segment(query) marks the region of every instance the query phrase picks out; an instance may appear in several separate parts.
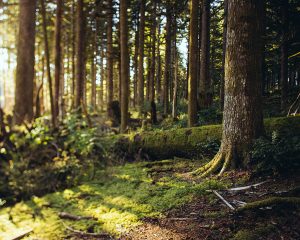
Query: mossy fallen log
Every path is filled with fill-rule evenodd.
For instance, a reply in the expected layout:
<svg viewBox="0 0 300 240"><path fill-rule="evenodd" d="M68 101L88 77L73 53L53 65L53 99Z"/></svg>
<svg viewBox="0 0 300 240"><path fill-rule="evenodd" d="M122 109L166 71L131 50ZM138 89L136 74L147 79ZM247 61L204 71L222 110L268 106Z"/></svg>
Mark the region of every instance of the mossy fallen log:
<svg viewBox="0 0 300 240"><path fill-rule="evenodd" d="M186 128L161 131L149 131L140 133L133 135L124 135L118 138L118 140L114 139L112 151L117 152L124 156L135 156L139 154L143 154L148 155L151 160L160 159L166 159L176 157L198 158L204 155L212 156L218 149L222 133L222 125L208 125L210 126L205 126L190 128ZM265 119L264 123L265 125L266 134L270 137L274 131L280 136L288 137L291 136L300 135L300 116L288 117Z"/></svg>
<svg viewBox="0 0 300 240"><path fill-rule="evenodd" d="M238 211L239 213L251 210L257 210L265 207L276 206L292 207L296 207L299 208L300 206L300 198L298 197L271 197L266 199L246 204L244 207L237 209L237 213Z"/></svg>

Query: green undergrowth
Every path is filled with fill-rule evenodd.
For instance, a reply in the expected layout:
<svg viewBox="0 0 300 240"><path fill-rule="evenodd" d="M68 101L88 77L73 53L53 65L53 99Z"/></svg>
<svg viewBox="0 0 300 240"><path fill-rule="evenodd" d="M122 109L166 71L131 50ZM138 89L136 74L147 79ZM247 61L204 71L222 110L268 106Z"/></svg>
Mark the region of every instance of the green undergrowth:
<svg viewBox="0 0 300 240"><path fill-rule="evenodd" d="M177 160L169 161L129 163L123 166L110 167L105 170L100 170L96 172L95 179L73 188L39 197L34 197L29 201L19 203L11 207L7 207L0 210L0 239L6 239L10 237L15 233L29 228L33 228L33 233L26 239L62 239L68 236L71 232L66 231L66 225L78 230L89 232L106 232L114 236L118 236L132 228L140 224L142 219L146 217L163 217L166 211L180 206L193 200L197 195L206 194L206 189L221 189L225 187L225 184L216 180L206 180L200 183L184 180L179 173L187 172L197 167L203 163L192 161ZM75 221L67 220L62 220L58 217L58 213L63 211L78 216L89 216L95 219Z"/></svg>

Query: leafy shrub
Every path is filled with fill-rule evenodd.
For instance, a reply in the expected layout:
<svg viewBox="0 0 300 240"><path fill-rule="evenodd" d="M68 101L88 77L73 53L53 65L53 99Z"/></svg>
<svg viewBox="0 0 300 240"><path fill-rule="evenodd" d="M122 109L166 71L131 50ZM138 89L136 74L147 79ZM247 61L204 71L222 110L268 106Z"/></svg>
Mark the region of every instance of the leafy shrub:
<svg viewBox="0 0 300 240"><path fill-rule="evenodd" d="M255 143L253 149L251 153L252 162L255 166L255 170L259 173L280 174L286 173L295 170L299 170L300 164L300 137L296 136L288 138L280 137L277 132L273 132L271 139L259 138Z"/></svg>
<svg viewBox="0 0 300 240"><path fill-rule="evenodd" d="M40 195L60 189L75 185L84 178L93 176L96 163L100 162L103 151L98 139L95 128L88 128L87 123L75 115L69 115L60 127L58 131L52 131L45 123L44 119L37 119L29 131L21 128L11 133L9 137L10 144L6 144L0 142L1 159L0 164L0 196L8 201L15 201L29 197L33 195Z"/></svg>

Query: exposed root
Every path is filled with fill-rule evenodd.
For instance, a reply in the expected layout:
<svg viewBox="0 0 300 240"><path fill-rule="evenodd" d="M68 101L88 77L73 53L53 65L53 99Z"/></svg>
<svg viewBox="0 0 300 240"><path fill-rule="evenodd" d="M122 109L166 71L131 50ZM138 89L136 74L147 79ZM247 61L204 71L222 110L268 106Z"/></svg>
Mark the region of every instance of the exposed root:
<svg viewBox="0 0 300 240"><path fill-rule="evenodd" d="M200 168L193 172L194 175L198 175L202 178L206 177L212 174L217 173L220 169L219 175L221 175L231 167L232 162L234 158L232 149L228 150L230 151L226 151L220 150L211 161Z"/></svg>

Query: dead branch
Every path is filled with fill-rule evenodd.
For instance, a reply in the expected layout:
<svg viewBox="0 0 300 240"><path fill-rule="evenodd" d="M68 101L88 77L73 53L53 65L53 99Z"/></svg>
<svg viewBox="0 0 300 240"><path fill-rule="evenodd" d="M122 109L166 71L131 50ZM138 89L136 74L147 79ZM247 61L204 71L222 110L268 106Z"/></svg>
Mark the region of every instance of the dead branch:
<svg viewBox="0 0 300 240"><path fill-rule="evenodd" d="M77 221L87 219L95 219L94 217L88 216L79 216L73 215L69 213L65 212L60 212L59 215L60 218L65 219L73 220Z"/></svg>
<svg viewBox="0 0 300 240"><path fill-rule="evenodd" d="M269 181L265 181L260 183L255 184L242 187L231 188L227 190L229 191L238 191L245 190L249 189L254 188L263 184Z"/></svg>
<svg viewBox="0 0 300 240"><path fill-rule="evenodd" d="M67 225L63 222L63 224L68 231L69 229L69 231L82 237L99 237L97 238L109 237L110 235L106 233L90 233L81 231L74 229L71 227Z"/></svg>
<svg viewBox="0 0 300 240"><path fill-rule="evenodd" d="M23 232L12 238L10 239L13 240L19 240L23 238L32 232L33 232L33 229L29 229L29 230Z"/></svg>
<svg viewBox="0 0 300 240"><path fill-rule="evenodd" d="M287 116L294 115L298 112L299 106L293 114L291 114L291 112L292 110L297 103L300 99L300 91L296 99L290 107L288 112Z"/></svg>
<svg viewBox="0 0 300 240"><path fill-rule="evenodd" d="M227 201L216 191L214 189L212 192L224 202L231 210L235 210L235 208Z"/></svg>

